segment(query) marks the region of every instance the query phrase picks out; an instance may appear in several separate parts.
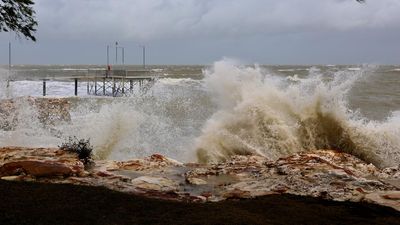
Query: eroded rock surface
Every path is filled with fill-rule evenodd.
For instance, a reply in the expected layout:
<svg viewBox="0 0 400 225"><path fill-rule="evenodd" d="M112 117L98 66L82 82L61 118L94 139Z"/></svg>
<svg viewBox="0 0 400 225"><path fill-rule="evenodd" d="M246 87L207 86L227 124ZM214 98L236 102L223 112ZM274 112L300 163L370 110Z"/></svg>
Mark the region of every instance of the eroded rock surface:
<svg viewBox="0 0 400 225"><path fill-rule="evenodd" d="M0 177L19 176L23 180L25 176L29 179L35 177L64 176L80 175L85 173L83 163L73 154L68 153L57 148L38 148L6 147L0 149Z"/></svg>
<svg viewBox="0 0 400 225"><path fill-rule="evenodd" d="M351 155L330 150L321 150L298 154L272 161L260 156L234 156L227 162L209 165L193 163L184 164L158 154L141 159L135 159L122 162L106 160L98 161L89 168L85 168L82 162L74 154L57 149L8 147L0 149L0 178L8 180L24 180L41 182L62 183L97 186L104 186L114 190L151 197L181 201L218 201L230 198L250 198L263 195L287 193L307 196L311 196L340 201L366 201L388 206L400 210L400 201L399 168L388 168L381 170L372 165L366 163Z"/></svg>

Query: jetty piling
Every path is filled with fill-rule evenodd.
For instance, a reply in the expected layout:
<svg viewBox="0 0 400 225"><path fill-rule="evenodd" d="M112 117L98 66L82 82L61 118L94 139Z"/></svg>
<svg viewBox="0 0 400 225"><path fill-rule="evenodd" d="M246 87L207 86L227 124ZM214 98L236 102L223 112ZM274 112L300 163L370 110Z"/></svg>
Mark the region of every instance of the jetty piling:
<svg viewBox="0 0 400 225"><path fill-rule="evenodd" d="M44 78L43 83L43 96L46 96L46 81Z"/></svg>
<svg viewBox="0 0 400 225"><path fill-rule="evenodd" d="M75 96L78 96L78 80L76 77L74 80L75 88L75 93L74 91Z"/></svg>

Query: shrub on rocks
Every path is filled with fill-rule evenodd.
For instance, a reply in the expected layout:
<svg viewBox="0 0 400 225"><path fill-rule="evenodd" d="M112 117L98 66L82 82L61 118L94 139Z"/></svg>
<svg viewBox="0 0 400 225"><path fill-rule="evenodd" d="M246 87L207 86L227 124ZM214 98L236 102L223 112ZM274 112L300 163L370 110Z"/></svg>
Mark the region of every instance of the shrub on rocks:
<svg viewBox="0 0 400 225"><path fill-rule="evenodd" d="M93 162L92 157L93 156L92 152L93 148L91 144L90 143L90 139L78 139L78 138L74 136L75 137L69 137L67 141L63 143L58 147L62 150L75 153L77 154L79 159L86 165L88 165L92 163Z"/></svg>

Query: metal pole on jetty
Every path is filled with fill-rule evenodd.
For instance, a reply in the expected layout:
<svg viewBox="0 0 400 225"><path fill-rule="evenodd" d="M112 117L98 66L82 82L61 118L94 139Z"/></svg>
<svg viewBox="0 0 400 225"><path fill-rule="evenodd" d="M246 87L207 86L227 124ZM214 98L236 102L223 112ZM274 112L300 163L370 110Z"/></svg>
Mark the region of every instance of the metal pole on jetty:
<svg viewBox="0 0 400 225"><path fill-rule="evenodd" d="M131 79L129 80L130 84L130 90L132 93L133 89L133 80Z"/></svg>
<svg viewBox="0 0 400 225"><path fill-rule="evenodd" d="M116 52L118 48L119 49L123 50L121 51L122 59L122 65L124 65L125 59L125 55L124 51L125 47L121 46L117 47L116 48ZM116 57L116 62L117 60L117 56ZM115 53L117 54L117 52ZM117 62L116 63L117 65Z"/></svg>
<svg viewBox="0 0 400 225"><path fill-rule="evenodd" d="M110 65L109 60L109 47L111 46L107 45L107 66L109 66Z"/></svg>
<svg viewBox="0 0 400 225"><path fill-rule="evenodd" d="M142 47L142 52L143 66L144 70L146 68L145 55L146 49L145 45L141 45L140 47Z"/></svg>
<svg viewBox="0 0 400 225"><path fill-rule="evenodd" d="M116 60L115 64L118 64L118 42L115 42L115 49L116 57L115 62Z"/></svg>
<svg viewBox="0 0 400 225"><path fill-rule="evenodd" d="M8 71L9 69L8 75L6 87L8 88L10 86L11 70L11 42L9 42L9 56Z"/></svg>
<svg viewBox="0 0 400 225"><path fill-rule="evenodd" d="M11 42L9 42L9 60L8 67L10 73L11 70Z"/></svg>
<svg viewBox="0 0 400 225"><path fill-rule="evenodd" d="M124 51L124 47L122 47L122 65L124 65L124 56L125 58Z"/></svg>
<svg viewBox="0 0 400 225"><path fill-rule="evenodd" d="M106 82L106 78L103 78L103 94L105 97L106 90L106 86L105 88Z"/></svg>
<svg viewBox="0 0 400 225"><path fill-rule="evenodd" d="M43 80L43 96L46 96L46 80Z"/></svg>
<svg viewBox="0 0 400 225"><path fill-rule="evenodd" d="M94 80L95 90L95 95L97 95L97 80L95 76Z"/></svg>
<svg viewBox="0 0 400 225"><path fill-rule="evenodd" d="M74 79L75 87L75 92L74 93L76 97L78 94L78 79L76 78Z"/></svg>

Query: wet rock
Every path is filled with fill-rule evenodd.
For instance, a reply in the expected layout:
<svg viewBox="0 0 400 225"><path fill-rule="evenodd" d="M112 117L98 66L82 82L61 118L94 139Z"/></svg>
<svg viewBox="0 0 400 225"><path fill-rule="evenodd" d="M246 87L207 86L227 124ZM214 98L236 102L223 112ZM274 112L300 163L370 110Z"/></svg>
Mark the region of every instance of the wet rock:
<svg viewBox="0 0 400 225"><path fill-rule="evenodd" d="M196 178L208 180L212 178L216 178L213 193L217 198L250 198L269 194L288 193L300 195L319 197L327 199L343 201L347 200L352 201L360 201L366 194L384 190L397 190L398 188L389 182L383 181L377 177L383 172L371 164L368 164L357 158L349 154L328 150L317 151L295 154L291 156L279 159L273 162L259 156L237 156L233 157L227 162L206 167L195 168L185 173L187 181ZM233 178L230 182L226 183L217 180L224 176L229 176Z"/></svg>
<svg viewBox="0 0 400 225"><path fill-rule="evenodd" d="M183 164L177 161L158 154L154 154L149 157L147 157L143 159L138 159L119 162L115 161L102 161L102 166L99 166L98 169L101 170L113 171L120 170L143 171L162 169L168 167L176 166L175 167L183 166Z"/></svg>
<svg viewBox="0 0 400 225"><path fill-rule="evenodd" d="M5 176L1 177L2 180L13 181L22 180L20 176Z"/></svg>
<svg viewBox="0 0 400 225"><path fill-rule="evenodd" d="M379 175L380 175L381 178L385 178L400 179L400 165L397 167L392 167L384 168Z"/></svg>
<svg viewBox="0 0 400 225"><path fill-rule="evenodd" d="M31 175L36 177L57 176L66 176L79 175L84 173L84 165L78 158L76 155L54 148L38 148L36 149L32 148L10 147L0 149L0 177L19 175Z"/></svg>
<svg viewBox="0 0 400 225"><path fill-rule="evenodd" d="M15 175L23 173L31 175L40 177L41 176L68 176L73 174L73 169L68 166L62 163L44 161L40 161L26 160L27 161L22 161L10 162L5 164L0 167L0 174L3 176L8 176Z"/></svg>
<svg viewBox="0 0 400 225"><path fill-rule="evenodd" d="M375 192L365 195L365 201L371 202L377 204L386 206L391 207L399 211L400 211L400 191L382 191L380 192Z"/></svg>
<svg viewBox="0 0 400 225"><path fill-rule="evenodd" d="M203 202L208 201L219 201L230 198L251 198L264 195L288 193L298 195L318 197L331 200L344 201L368 201L392 207L398 209L400 187L396 185L399 181L398 177L398 168L387 168L382 170L349 154L328 150L322 150L299 153L273 161L260 156L234 156L229 160L223 163L209 165L193 163L184 164L158 154L141 159L134 159L126 161L97 160L94 165L86 170L76 155L56 149L46 148L24 148L10 147L0 149L0 178L14 180L34 180L38 182L67 183L80 185L103 186L118 191L156 198L183 201Z"/></svg>
<svg viewBox="0 0 400 225"><path fill-rule="evenodd" d="M132 185L136 188L140 188L140 189L156 191L163 192L168 192L177 190L178 186L176 182L166 178L160 177L156 177L142 176L132 180Z"/></svg>
<svg viewBox="0 0 400 225"><path fill-rule="evenodd" d="M185 180L189 183L195 185L204 185L208 183L204 180L199 178L189 177Z"/></svg>

